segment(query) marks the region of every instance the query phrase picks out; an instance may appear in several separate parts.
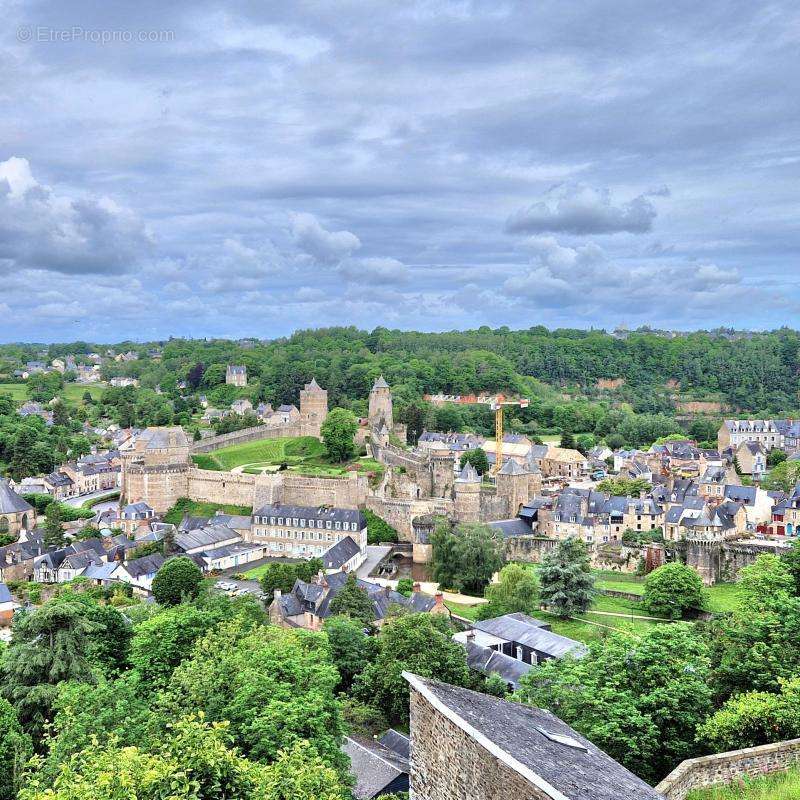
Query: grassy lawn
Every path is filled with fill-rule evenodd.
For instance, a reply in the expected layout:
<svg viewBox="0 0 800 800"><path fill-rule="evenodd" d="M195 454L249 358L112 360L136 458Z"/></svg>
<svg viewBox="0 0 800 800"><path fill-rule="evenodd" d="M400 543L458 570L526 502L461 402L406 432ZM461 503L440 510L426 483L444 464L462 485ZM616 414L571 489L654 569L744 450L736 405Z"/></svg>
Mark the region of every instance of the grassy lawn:
<svg viewBox="0 0 800 800"><path fill-rule="evenodd" d="M800 771L792 769L788 771L759 777L745 778L733 785L691 791L687 796L687 800L797 800L800 796Z"/></svg>
<svg viewBox="0 0 800 800"><path fill-rule="evenodd" d="M76 406L82 403L84 393L88 391L94 400L99 399L105 387L101 385L93 384L78 384L70 383L65 385L61 395L67 404L71 406ZM27 384L22 384L0 383L0 394L10 394L16 404L23 404L28 399Z"/></svg>
<svg viewBox="0 0 800 800"><path fill-rule="evenodd" d="M321 441L313 437L303 437L297 438L281 437L237 444L209 453L192 456L196 464L203 469L229 470L242 465L256 465L265 466L319 459L324 456L324 447Z"/></svg>
<svg viewBox="0 0 800 800"><path fill-rule="evenodd" d="M218 510L226 514L248 516L252 515L252 509L247 506L227 505L193 501L182 497L164 516L164 521L176 525L180 523L185 513L197 517L212 517Z"/></svg>
<svg viewBox="0 0 800 800"><path fill-rule="evenodd" d="M192 455L194 463L202 469L227 471L242 466L245 473L252 474L276 470L285 464L288 471L319 477L337 477L354 470L370 473L373 484L380 481L385 467L373 459L359 458L345 464L329 463L326 459L323 442L313 437L281 437L232 445L210 453Z"/></svg>

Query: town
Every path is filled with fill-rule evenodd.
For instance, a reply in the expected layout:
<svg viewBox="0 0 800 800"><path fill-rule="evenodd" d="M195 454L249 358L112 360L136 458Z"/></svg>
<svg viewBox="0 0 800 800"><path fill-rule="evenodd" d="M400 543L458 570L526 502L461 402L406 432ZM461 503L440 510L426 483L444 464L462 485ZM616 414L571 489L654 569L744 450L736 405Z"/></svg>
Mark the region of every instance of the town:
<svg viewBox="0 0 800 800"><path fill-rule="evenodd" d="M70 355L20 364L0 387L3 430L17 431L6 440L6 477L0 478L0 635L8 642L5 690L10 712L30 721L16 731L34 738L45 718L73 713L70 699L48 701L48 707L17 705L14 652L42 646L23 632L45 629L78 636L76 627L82 614L104 631L81 658L90 660L94 648L114 648L100 678L77 681L102 701L128 668L154 688L175 670L191 669L193 648L216 637L225 619L246 619L291 638L300 629L329 639L343 707L323 742L308 731L291 734L314 747L330 777L359 800L414 792L416 797L448 798L464 776L478 768L481 781L502 781L504 795L565 797L577 779L588 796L685 798L696 789L793 764L797 731L791 723L780 739L768 733L770 714L741 706L730 674L716 673L710 654L743 634L733 624L755 612L775 614L781 603L792 603L800 550L795 545L800 514L800 421L699 416L687 427L716 437L699 441L684 432L659 435L647 447L567 429L546 438L521 430L519 415L531 401L516 393L425 393L426 421L458 420L452 410L487 408L484 432L431 428L417 424L415 405L397 404L391 384L379 373L357 404L365 415L329 405L328 389L311 374L304 378L296 401L271 404L256 390L246 364L213 365L148 391L141 386L148 364L160 368L171 347ZM705 687L690 711L710 744L696 746L692 734L662 727L653 711L645 712L645 691L631 677L613 672L609 654L632 638L646 642L664 661L659 670L699 670ZM657 737L673 737L645 761L596 728L596 714L557 703L559 681L588 681L587 693L596 694L600 678L618 693L644 693L637 701ZM30 459L15 443L28 435L60 436L61 464ZM136 425L137 411L125 410L151 399L172 410L168 425ZM728 729L730 715L766 713L761 734ZM177 650L159 654L153 639L185 625ZM790 684L779 683L774 702L792 704ZM706 643L700 625L711 625L722 644ZM42 615L58 608L74 618L48 621ZM769 672L753 691L766 689L778 676ZM243 731L235 736L243 752L251 752ZM445 769L436 766L445 747L451 756ZM281 638L248 646L277 648ZM192 614L209 618L195 630ZM420 645L404 639L414 629Z"/></svg>

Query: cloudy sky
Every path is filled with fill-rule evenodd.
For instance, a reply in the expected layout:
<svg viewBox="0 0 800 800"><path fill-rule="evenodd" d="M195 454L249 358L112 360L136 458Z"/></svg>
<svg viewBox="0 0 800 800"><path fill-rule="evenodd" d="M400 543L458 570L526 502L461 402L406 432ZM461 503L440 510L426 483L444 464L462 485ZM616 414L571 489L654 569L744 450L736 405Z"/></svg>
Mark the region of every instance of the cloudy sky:
<svg viewBox="0 0 800 800"><path fill-rule="evenodd" d="M800 105L795 84L800 70L800 9L797 4L674 0L670 3L471 0L310 0L234 2L139 0L129 3L0 1L0 306L0 340L149 339L172 335L272 337L303 327L346 324L438 330L493 325L713 327L768 328L800 322L800 203Z"/></svg>

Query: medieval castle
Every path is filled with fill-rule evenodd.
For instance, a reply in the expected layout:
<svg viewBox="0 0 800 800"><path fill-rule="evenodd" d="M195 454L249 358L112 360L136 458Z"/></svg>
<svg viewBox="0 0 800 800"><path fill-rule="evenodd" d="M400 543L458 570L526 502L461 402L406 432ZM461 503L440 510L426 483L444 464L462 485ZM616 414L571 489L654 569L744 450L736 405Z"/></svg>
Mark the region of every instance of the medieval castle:
<svg viewBox="0 0 800 800"><path fill-rule="evenodd" d="M382 483L372 490L364 476L355 472L339 478L318 478L291 472L258 475L200 469L193 464L192 453L205 453L240 442L279 437L319 436L328 411L327 392L313 380L300 391L299 418L279 424L258 426L191 443L181 428L148 428L130 448L122 451L122 497L124 502L143 501L162 514L180 498L253 507L278 502L305 505L332 505L346 508L367 507L398 530L405 540L414 541L414 518L427 515L443 515L460 522L476 522L512 518L542 484L538 468L509 459L491 482L479 475L469 463L459 473L456 454L449 449L406 449L406 426L394 422L391 389L381 376L370 390L368 421L361 434L372 456L386 467Z"/></svg>

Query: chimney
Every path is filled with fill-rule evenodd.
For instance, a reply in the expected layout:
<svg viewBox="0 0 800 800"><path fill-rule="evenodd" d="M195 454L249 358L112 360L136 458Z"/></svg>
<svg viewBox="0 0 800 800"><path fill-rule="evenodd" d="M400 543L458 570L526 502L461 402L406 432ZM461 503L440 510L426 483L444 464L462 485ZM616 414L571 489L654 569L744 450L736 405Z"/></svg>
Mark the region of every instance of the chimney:
<svg viewBox="0 0 800 800"><path fill-rule="evenodd" d="M443 612L447 613L447 609L444 605L443 598L443 594L441 591L437 591L434 596L434 608L431 610L435 613L437 612L441 613Z"/></svg>
<svg viewBox="0 0 800 800"><path fill-rule="evenodd" d="M413 587L413 592L417 593L421 592L421 587L420 582L416 581L418 582L414 582Z"/></svg>
<svg viewBox="0 0 800 800"><path fill-rule="evenodd" d="M475 638L476 638L476 634L474 629L471 629L466 632L466 638L467 642L474 642Z"/></svg>
<svg viewBox="0 0 800 800"><path fill-rule="evenodd" d="M276 602L280 602L282 595L282 591L279 589L275 589L274 592L274 601Z"/></svg>

